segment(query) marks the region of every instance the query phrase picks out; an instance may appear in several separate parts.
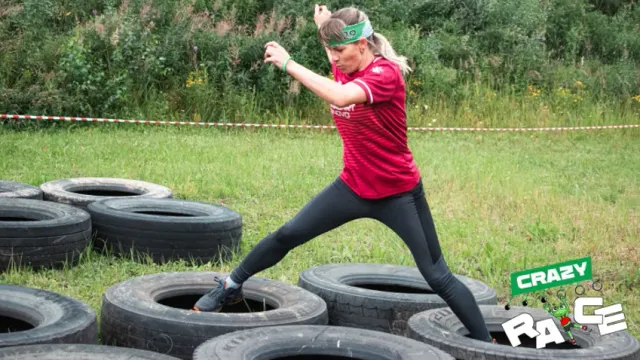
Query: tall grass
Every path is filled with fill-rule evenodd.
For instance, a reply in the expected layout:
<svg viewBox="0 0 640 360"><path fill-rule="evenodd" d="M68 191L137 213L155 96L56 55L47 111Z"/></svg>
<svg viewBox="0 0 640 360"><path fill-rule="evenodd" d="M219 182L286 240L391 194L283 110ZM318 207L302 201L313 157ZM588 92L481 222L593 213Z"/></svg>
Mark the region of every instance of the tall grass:
<svg viewBox="0 0 640 360"><path fill-rule="evenodd" d="M292 78L261 62L266 41L276 40L288 49L300 63L323 75L330 76L330 66L317 39L312 1L134 0L6 0L0 8L0 112L207 121L264 122L272 121L329 123L330 119L323 115L326 105ZM375 29L389 37L397 51L409 58L414 71L407 79L408 106L411 110L410 125L427 125L434 119L454 125L486 124L499 125L565 125L610 123L613 118L632 123L640 112L640 39L637 35L640 12L638 1L529 0L473 1L464 0L400 1L386 2L363 0L352 2L371 16ZM331 0L327 4L333 11L345 3ZM540 112L533 117L520 116L532 108ZM427 107L437 114L423 112Z"/></svg>

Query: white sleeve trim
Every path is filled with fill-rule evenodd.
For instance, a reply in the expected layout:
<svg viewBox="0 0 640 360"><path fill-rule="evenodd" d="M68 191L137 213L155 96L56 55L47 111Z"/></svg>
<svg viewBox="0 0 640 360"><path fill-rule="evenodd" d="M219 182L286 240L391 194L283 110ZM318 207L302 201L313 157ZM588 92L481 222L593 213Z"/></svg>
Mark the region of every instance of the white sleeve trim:
<svg viewBox="0 0 640 360"><path fill-rule="evenodd" d="M365 82L360 79L357 79L353 81L355 82L356 81L361 83L367 90L369 96L370 102L371 105L374 101L372 93L369 87Z"/></svg>

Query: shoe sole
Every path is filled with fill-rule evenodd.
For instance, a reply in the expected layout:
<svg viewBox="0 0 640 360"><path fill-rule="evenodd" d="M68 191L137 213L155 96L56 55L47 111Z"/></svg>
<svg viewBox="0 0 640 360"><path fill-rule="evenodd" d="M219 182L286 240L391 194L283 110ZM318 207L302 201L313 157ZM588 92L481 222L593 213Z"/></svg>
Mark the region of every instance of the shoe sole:
<svg viewBox="0 0 640 360"><path fill-rule="evenodd" d="M211 311L212 312L220 312L224 306L230 305L234 305L239 303L243 301L244 299L245 298L241 297L240 298L230 302L222 306ZM192 309L193 311L197 312L201 312L201 310L194 306Z"/></svg>

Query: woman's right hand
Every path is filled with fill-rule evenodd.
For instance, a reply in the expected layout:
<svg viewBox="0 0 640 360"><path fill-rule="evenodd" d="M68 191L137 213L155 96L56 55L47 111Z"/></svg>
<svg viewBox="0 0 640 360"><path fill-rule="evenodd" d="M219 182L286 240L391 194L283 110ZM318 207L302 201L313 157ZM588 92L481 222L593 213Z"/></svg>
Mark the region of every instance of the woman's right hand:
<svg viewBox="0 0 640 360"><path fill-rule="evenodd" d="M325 5L320 5L316 4L315 7L314 20L317 26L319 27L327 20L328 20L331 15L331 13Z"/></svg>

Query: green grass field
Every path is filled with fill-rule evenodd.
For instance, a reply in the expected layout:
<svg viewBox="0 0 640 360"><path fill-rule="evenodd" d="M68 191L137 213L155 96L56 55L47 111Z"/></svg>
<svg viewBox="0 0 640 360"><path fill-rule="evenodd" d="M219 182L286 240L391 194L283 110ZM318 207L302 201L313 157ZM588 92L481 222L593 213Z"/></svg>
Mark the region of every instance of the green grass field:
<svg viewBox="0 0 640 360"><path fill-rule="evenodd" d="M640 335L639 272L640 211L640 129L565 133L410 133L410 144L421 171L443 250L452 271L481 280L496 289L501 305L509 298L509 273L524 269L592 255L594 276L603 280L605 305L622 303L630 333ZM141 179L170 187L178 198L223 204L241 213L244 220L243 253L292 217L305 203L338 175L342 165L340 139L334 131L296 130L237 130L111 125L102 124L35 131L0 131L0 177L36 185L59 178L93 176ZM299 271L314 265L327 263L370 262L415 265L408 249L393 232L373 220L364 219L347 224L294 250L277 266L256 275L296 284ZM156 272L212 269L208 266L192 266L187 263L153 265L91 253L78 266L67 269L35 272L23 270L0 274L0 281L55 291L88 302L99 314L102 294L108 287L132 277ZM212 268L217 271L230 271L240 260L239 256L231 263ZM533 307L541 304L530 300Z"/></svg>

